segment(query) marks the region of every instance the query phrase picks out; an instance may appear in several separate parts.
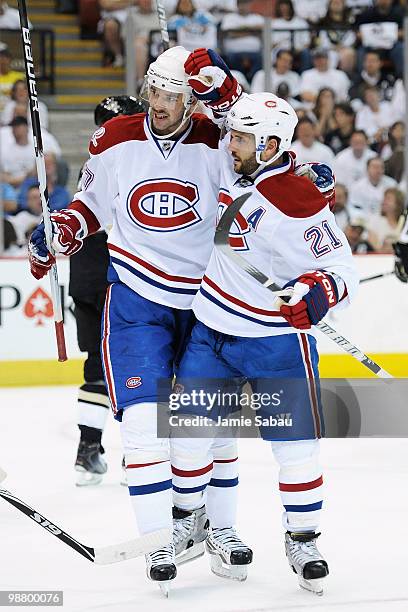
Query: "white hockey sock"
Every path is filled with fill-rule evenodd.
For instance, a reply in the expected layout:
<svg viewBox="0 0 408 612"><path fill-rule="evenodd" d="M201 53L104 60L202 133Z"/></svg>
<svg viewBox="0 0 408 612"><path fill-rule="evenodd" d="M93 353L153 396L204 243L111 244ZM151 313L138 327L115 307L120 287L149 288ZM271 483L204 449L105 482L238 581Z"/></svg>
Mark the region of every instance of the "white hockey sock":
<svg viewBox="0 0 408 612"><path fill-rule="evenodd" d="M282 502L285 509L282 519L285 530L297 532L304 531L316 531L318 527L323 500L323 483L322 472L318 461L319 449L319 440L312 440L280 442L272 442L272 448L274 455L280 466L279 479L279 486Z"/></svg>
<svg viewBox="0 0 408 612"><path fill-rule="evenodd" d="M175 506L184 510L193 510L202 506L205 502L205 490L211 478L213 467L212 455L210 451L212 439L176 438L171 438L171 456L173 479L173 500Z"/></svg>
<svg viewBox="0 0 408 612"><path fill-rule="evenodd" d="M140 534L144 534L160 529L166 528L172 530L172 483L168 440L158 439L156 433L157 407L156 403L139 403L124 409L121 432L125 458L128 487L131 501Z"/></svg>
<svg viewBox="0 0 408 612"><path fill-rule="evenodd" d="M99 381L92 383L85 382L79 389L78 394L78 425L82 425L98 429L103 431L105 426L106 420L109 413L110 404L105 385L103 381Z"/></svg>
<svg viewBox="0 0 408 612"><path fill-rule="evenodd" d="M207 499L206 503L207 513L211 526L216 528L231 527L236 524L238 486L238 466L237 445L235 441L229 440L219 440L215 439L212 449L214 458L213 461L214 465L212 475L207 491Z"/></svg>

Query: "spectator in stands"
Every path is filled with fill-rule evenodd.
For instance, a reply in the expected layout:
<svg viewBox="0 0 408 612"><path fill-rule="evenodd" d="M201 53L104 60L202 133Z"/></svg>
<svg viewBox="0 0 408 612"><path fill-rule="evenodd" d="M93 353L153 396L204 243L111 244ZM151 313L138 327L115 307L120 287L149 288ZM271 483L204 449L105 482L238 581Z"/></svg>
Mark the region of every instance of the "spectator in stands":
<svg viewBox="0 0 408 612"><path fill-rule="evenodd" d="M156 8L154 0L138 0L136 8L132 11L133 27L135 31L135 39L134 43L135 47L136 76L138 89L142 85L146 70L148 55L148 44L150 31L160 29Z"/></svg>
<svg viewBox="0 0 408 612"><path fill-rule="evenodd" d="M29 111L29 99L27 86L25 80L19 79L11 87L10 98L6 103L4 108L0 116L0 123L3 125L8 125L14 117L14 110L17 104L21 104L27 109L27 113L26 113L29 124L31 124L31 115ZM41 126L46 129L48 129L48 110L46 105L42 101L38 100L38 104L40 117Z"/></svg>
<svg viewBox="0 0 408 612"><path fill-rule="evenodd" d="M337 181L343 184L350 189L355 182L366 176L368 160L377 156L368 146L368 140L364 131L360 130L355 130L352 134L350 140L350 146L340 152L336 155L333 168Z"/></svg>
<svg viewBox="0 0 408 612"><path fill-rule="evenodd" d="M350 139L354 129L355 114L350 104L346 102L340 102L335 105L334 110L334 118L336 127L328 132L323 142L336 154L348 147L350 143Z"/></svg>
<svg viewBox="0 0 408 612"><path fill-rule="evenodd" d="M301 30L308 29L308 22L296 15L294 9L292 0L277 0L275 8L275 17L272 23L273 34L272 38L273 46L279 49L293 50L297 53L306 52L308 57L302 59L307 68L310 64L310 53L309 49L311 41L311 37L309 31L303 31L295 33L282 31L283 30Z"/></svg>
<svg viewBox="0 0 408 612"><path fill-rule="evenodd" d="M17 210L17 195L15 190L10 184L2 182L0 185L0 196L2 201L2 205L4 213L10 214L14 214Z"/></svg>
<svg viewBox="0 0 408 612"><path fill-rule="evenodd" d="M339 60L339 53L341 48L346 47L351 47L355 44L356 38L354 30L344 30L343 26L352 25L353 21L351 10L346 5L344 0L330 0L326 14L323 18L319 20L317 25L320 29L318 35L318 46L331 50L333 64L336 66Z"/></svg>
<svg viewBox="0 0 408 612"><path fill-rule="evenodd" d="M301 76L300 93L303 101L311 103L314 103L320 90L330 84L336 95L338 101L348 100L348 90L350 86L350 82L346 74L339 70L329 68L328 50L324 49L316 49L313 53L313 58L314 68L304 71Z"/></svg>
<svg viewBox="0 0 408 612"><path fill-rule="evenodd" d="M402 79L398 79L395 84L395 85L391 101L391 112L392 116L395 121L400 120L404 121L406 114L405 110L406 108L406 94L404 84Z"/></svg>
<svg viewBox="0 0 408 612"><path fill-rule="evenodd" d="M174 14L168 21L168 27L169 31L175 30L177 34L177 43L190 51L200 47L213 48L217 48L217 31L215 21L210 13L197 10L196 4L195 0L178 0Z"/></svg>
<svg viewBox="0 0 408 612"><path fill-rule="evenodd" d="M365 214L379 214L386 189L392 187L397 187L396 181L390 177L384 175L384 163L382 159L376 156L367 161L367 171L366 175L357 181L351 186L350 191L349 206L351 210L358 210Z"/></svg>
<svg viewBox="0 0 408 612"><path fill-rule="evenodd" d="M290 51L283 49L276 54L275 68L271 72L271 80L272 86L271 91L276 94L279 86L282 82L287 83L289 90L289 95L293 97L297 96L299 92L300 76L292 70L293 56ZM251 87L251 93L256 93L265 91L265 75L264 70L257 71L252 80Z"/></svg>
<svg viewBox="0 0 408 612"><path fill-rule="evenodd" d="M405 138L405 124L400 121L396 121L391 127L389 131L388 143L381 152L381 156L385 162L385 174L395 179L399 184L402 179L404 172Z"/></svg>
<svg viewBox="0 0 408 612"><path fill-rule="evenodd" d="M10 125L11 129L11 138L4 142L3 138L0 139L0 167L2 172L2 176L1 180L8 183L17 189L26 178L34 173L35 167L35 158L33 145L29 138L27 120L23 117L15 117Z"/></svg>
<svg viewBox="0 0 408 612"><path fill-rule="evenodd" d="M355 82L360 73L357 70L356 64L357 60L356 51L354 47L341 47L339 50L339 62L337 68L345 73L351 82Z"/></svg>
<svg viewBox="0 0 408 612"><path fill-rule="evenodd" d="M11 69L12 56L8 48L4 43L0 43L0 110L3 109L6 102L9 98L13 84L18 80L25 80L25 75L21 72L15 71Z"/></svg>
<svg viewBox="0 0 408 612"><path fill-rule="evenodd" d="M107 66L120 67L124 65L123 51L122 30L127 17L127 8L135 4L135 0L98 0L101 15L101 19L98 25L98 32L102 35L103 43L103 66Z"/></svg>
<svg viewBox="0 0 408 612"><path fill-rule="evenodd" d="M337 225L344 231L350 220L350 217L347 205L348 199L348 192L347 187L343 184L336 181L335 194L335 203L332 209L333 214L334 213Z"/></svg>
<svg viewBox="0 0 408 612"><path fill-rule="evenodd" d="M324 87L319 91L313 111L316 118L316 135L320 140L324 141L326 134L331 130L335 128L335 123L333 115L334 114L335 98L334 91L328 87Z"/></svg>
<svg viewBox="0 0 408 612"><path fill-rule="evenodd" d="M331 167L334 160L334 154L328 147L317 140L316 135L316 129L314 123L309 119L305 117L299 121L296 131L296 139L291 148L296 154L296 163L300 164L314 161L325 163Z"/></svg>
<svg viewBox="0 0 408 612"><path fill-rule="evenodd" d="M371 143L375 145L383 145L387 138L387 131L393 121L391 114L391 107L390 102L381 102L379 89L374 86L370 86L365 89L364 99L365 104L358 110L356 117L356 128L365 131Z"/></svg>
<svg viewBox="0 0 408 612"><path fill-rule="evenodd" d="M261 47L261 38L264 19L261 15L251 13L251 0L237 0L237 13L232 13L226 14L222 20L220 28L223 35L223 56L230 68L243 72L248 79L251 80L255 72L259 70L262 64Z"/></svg>
<svg viewBox="0 0 408 612"><path fill-rule="evenodd" d="M23 255L17 243L17 238L16 233L10 219L4 218L0 220L3 224L4 248L3 252L0 255L11 257Z"/></svg>
<svg viewBox="0 0 408 612"><path fill-rule="evenodd" d="M369 215L367 221L367 225L369 232L370 240L377 252L388 253L394 253L392 244L397 241L401 232L399 225L399 220L404 211L404 194L397 189L393 188L385 189L383 200L381 207L381 215Z"/></svg>
<svg viewBox="0 0 408 612"><path fill-rule="evenodd" d="M327 11L329 0L293 0L295 8L296 15L306 20L311 23L316 23L319 19L323 18Z"/></svg>
<svg viewBox="0 0 408 612"><path fill-rule="evenodd" d="M20 30L20 21L19 14L18 10L14 8L10 8L5 1L0 1L0 29L11 29Z"/></svg>
<svg viewBox="0 0 408 612"><path fill-rule="evenodd" d="M370 242L365 237L367 226L366 219L362 216L354 216L345 228L344 232L348 241L353 254L365 254L374 252L374 248Z"/></svg>
<svg viewBox="0 0 408 612"><path fill-rule="evenodd" d="M382 69L382 62L379 51L374 50L368 50L364 57L363 64L363 70L357 76L352 84L349 93L351 99L358 99L363 101L365 91L368 86L374 86L379 89L381 101L390 101L392 97L395 80L394 75L390 72L384 72Z"/></svg>
<svg viewBox="0 0 408 612"><path fill-rule="evenodd" d="M20 246L27 244L28 238L32 232L41 220L42 211L40 191L37 183L32 185L27 189L26 196L27 205L25 210L22 210L15 215L9 218L16 232L17 242Z"/></svg>
<svg viewBox="0 0 408 612"><path fill-rule="evenodd" d="M362 55L369 48L382 49L382 56L388 56L393 61L396 74L402 76L403 64L403 22L404 14L402 6L395 6L392 0L374 0L374 6L363 11L356 19L356 24L359 28L359 37L363 43L360 52L360 57L362 61Z"/></svg>
<svg viewBox="0 0 408 612"><path fill-rule="evenodd" d="M50 210L61 210L62 208L66 208L71 201L71 197L66 188L58 183L58 178L57 157L52 153L48 153L44 155L46 177L49 199ZM28 177L21 186L21 187L18 197L19 210L26 210L28 206L28 200L27 193L29 188L33 186L38 186L38 181L36 177Z"/></svg>

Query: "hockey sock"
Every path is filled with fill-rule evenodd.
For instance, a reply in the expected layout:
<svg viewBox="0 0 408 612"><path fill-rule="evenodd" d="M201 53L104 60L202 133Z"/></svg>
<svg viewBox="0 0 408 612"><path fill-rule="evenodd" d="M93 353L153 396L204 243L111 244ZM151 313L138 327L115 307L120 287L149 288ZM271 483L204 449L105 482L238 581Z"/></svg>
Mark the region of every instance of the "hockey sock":
<svg viewBox="0 0 408 612"><path fill-rule="evenodd" d="M97 381L95 382L86 382L79 388L78 397L78 425L82 425L103 431L110 408L110 404L105 385L103 381Z"/></svg>
<svg viewBox="0 0 408 612"><path fill-rule="evenodd" d="M180 509L188 511L197 509L204 504L206 488L211 478L213 467L212 454L210 451L212 440L203 438L199 439L185 438L171 438L171 452L173 483L173 496L174 506Z"/></svg>
<svg viewBox="0 0 408 612"><path fill-rule="evenodd" d="M231 527L236 524L238 481L238 466L237 445L235 441L227 440L215 440L213 446L213 451L214 455L212 476L207 489L207 496L206 507L211 527L218 528Z"/></svg>
<svg viewBox="0 0 408 612"><path fill-rule="evenodd" d="M294 532L316 531L319 524L320 514L323 502L323 478L318 459L319 451L319 440L305 440L304 441L272 442L272 448L276 459L280 465L279 480L279 487L282 503L285 510L283 514L283 526L287 531Z"/></svg>
<svg viewBox="0 0 408 612"><path fill-rule="evenodd" d="M83 425L78 425L80 432L81 432L80 437L80 442L84 441L86 442L93 443L97 442L97 443L101 444L102 430L87 426ZM101 446L101 453L105 452Z"/></svg>

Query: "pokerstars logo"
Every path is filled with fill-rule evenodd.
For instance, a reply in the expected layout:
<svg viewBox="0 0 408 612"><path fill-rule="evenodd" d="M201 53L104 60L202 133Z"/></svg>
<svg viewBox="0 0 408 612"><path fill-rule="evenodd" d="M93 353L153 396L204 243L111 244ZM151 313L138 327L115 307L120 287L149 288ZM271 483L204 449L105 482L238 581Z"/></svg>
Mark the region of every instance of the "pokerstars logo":
<svg viewBox="0 0 408 612"><path fill-rule="evenodd" d="M199 222L201 218L195 207L200 198L197 186L190 182L185 182L169 178L142 181L133 187L127 199L127 211L132 221L138 226L150 231L163 232L175 231L187 228Z"/></svg>
<svg viewBox="0 0 408 612"><path fill-rule="evenodd" d="M28 298L24 306L24 313L27 318L32 318L36 326L40 326L44 325L44 319L53 317L53 307L51 298L40 286Z"/></svg>

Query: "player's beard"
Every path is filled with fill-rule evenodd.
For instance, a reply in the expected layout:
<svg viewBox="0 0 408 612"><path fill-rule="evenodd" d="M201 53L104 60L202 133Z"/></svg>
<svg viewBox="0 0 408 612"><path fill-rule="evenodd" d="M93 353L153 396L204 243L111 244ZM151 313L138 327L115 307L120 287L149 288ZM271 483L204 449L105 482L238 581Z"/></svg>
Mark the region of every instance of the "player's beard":
<svg viewBox="0 0 408 612"><path fill-rule="evenodd" d="M241 158L235 159L234 157L234 169L238 174L247 175L251 175L258 169L259 165L256 159L256 154L254 153L250 158L243 160Z"/></svg>

